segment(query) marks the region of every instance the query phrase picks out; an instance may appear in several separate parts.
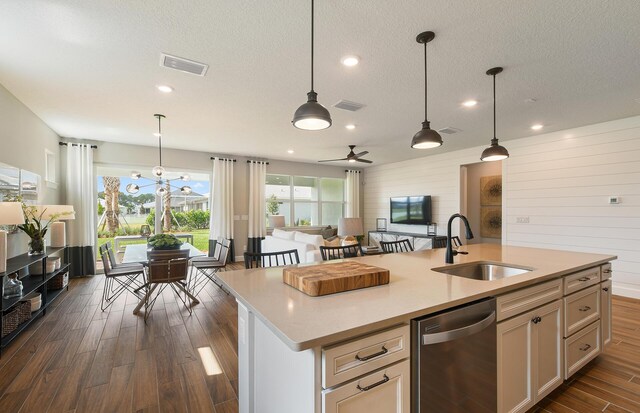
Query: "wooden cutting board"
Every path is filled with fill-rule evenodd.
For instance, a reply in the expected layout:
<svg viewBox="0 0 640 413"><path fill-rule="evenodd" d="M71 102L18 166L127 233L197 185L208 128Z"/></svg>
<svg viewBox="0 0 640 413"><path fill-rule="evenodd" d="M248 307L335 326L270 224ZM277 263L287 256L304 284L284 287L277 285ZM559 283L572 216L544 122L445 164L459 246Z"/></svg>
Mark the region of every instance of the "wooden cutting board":
<svg viewBox="0 0 640 413"><path fill-rule="evenodd" d="M319 296L337 293L351 290L387 284L389 283L389 270L369 265L354 261L345 261L340 263L288 268L283 269L283 282L293 287L310 296Z"/></svg>

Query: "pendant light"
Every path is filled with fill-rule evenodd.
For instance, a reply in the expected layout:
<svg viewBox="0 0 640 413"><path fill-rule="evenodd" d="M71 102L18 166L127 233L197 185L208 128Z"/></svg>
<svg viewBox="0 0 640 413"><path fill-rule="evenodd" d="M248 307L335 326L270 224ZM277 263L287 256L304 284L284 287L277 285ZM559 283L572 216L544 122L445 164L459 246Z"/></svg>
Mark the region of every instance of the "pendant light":
<svg viewBox="0 0 640 413"><path fill-rule="evenodd" d="M494 161L503 160L509 157L509 154L506 148L500 145L496 136L496 97L495 76L503 71L503 67L496 67L488 70L485 74L493 76L493 136L491 140L491 146L484 150L481 156L481 161Z"/></svg>
<svg viewBox="0 0 640 413"><path fill-rule="evenodd" d="M294 115L292 122L296 128L306 130L321 130L330 127L332 123L331 117L329 111L323 106L317 102L317 93L313 90L314 84L314 0L311 0L311 90L307 93L308 101L297 109Z"/></svg>
<svg viewBox="0 0 640 413"><path fill-rule="evenodd" d="M414 135L411 143L411 147L417 149L428 149L437 147L443 145L442 137L435 131L430 128L430 123L427 116L427 43L434 39L436 33L429 31L421 33L415 38L417 42L424 45L424 58L425 96L425 119L422 125L422 129Z"/></svg>

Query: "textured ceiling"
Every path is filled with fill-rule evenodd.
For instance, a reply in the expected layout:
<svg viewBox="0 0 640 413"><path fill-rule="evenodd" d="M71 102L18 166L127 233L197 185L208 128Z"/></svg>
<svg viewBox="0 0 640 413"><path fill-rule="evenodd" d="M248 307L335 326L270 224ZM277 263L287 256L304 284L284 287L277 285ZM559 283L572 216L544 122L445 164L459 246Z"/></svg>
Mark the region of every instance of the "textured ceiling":
<svg viewBox="0 0 640 413"><path fill-rule="evenodd" d="M484 71L498 64L506 69L497 79L498 109L498 135L508 148L508 140L534 134L528 127L538 121L546 126L540 133L640 114L640 66L640 7L637 0L535 0L458 0L317 0L316 5L316 88L321 103L330 108L334 125L324 132L297 131L290 123L294 110L305 101L309 85L309 0L192 1L148 0L127 1L85 0L62 1L4 0L0 3L0 82L62 136L147 145L156 145L154 113L165 113L163 145L174 148L305 161L341 157L348 153L347 144L355 144L378 164L488 143L491 136L491 80ZM445 143L440 149L422 151L409 149L411 138L420 128L423 115L422 50L414 37L423 30L435 30L436 38L429 46L429 117L433 128L456 127L463 132L443 136ZM205 78L181 73L158 66L161 51L210 64ZM356 114L329 107L342 98L367 105ZM350 69L340 65L340 58L347 53L361 56L361 65ZM169 84L176 90L166 96L155 89L155 84ZM480 103L474 109L461 108L462 100L475 97ZM353 132L343 128L350 121L358 126Z"/></svg>

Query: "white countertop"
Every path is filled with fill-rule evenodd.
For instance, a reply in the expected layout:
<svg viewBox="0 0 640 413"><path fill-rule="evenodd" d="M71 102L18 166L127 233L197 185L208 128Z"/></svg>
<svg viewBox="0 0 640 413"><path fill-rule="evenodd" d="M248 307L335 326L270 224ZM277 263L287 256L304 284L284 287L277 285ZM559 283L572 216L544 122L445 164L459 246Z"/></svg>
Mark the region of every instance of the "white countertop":
<svg viewBox="0 0 640 413"><path fill-rule="evenodd" d="M486 297L500 294L614 260L616 256L486 244L475 244L462 247L470 255L459 255L454 258L456 264L484 260L534 268L531 272L498 280L486 281L468 279L436 272L430 269L445 266L445 248L407 253L378 255L353 258L373 265L390 270L390 284L318 297L310 297L282 282L282 268L272 268L219 272L217 276L229 291L244 305L273 330L276 335L293 350L297 351L333 343L401 323L405 323L414 318Z"/></svg>

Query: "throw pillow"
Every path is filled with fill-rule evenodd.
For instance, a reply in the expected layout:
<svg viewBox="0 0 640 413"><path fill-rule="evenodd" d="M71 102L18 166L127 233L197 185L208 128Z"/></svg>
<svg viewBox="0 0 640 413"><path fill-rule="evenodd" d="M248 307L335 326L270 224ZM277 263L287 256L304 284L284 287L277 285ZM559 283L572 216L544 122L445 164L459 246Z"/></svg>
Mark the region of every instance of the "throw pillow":
<svg viewBox="0 0 640 413"><path fill-rule="evenodd" d="M297 231L296 230L294 240L300 242L313 245L317 248L320 246L324 245L323 242L323 237L320 235L313 235L304 233Z"/></svg>
<svg viewBox="0 0 640 413"><path fill-rule="evenodd" d="M334 237L330 240L324 240L324 246L331 247L336 247L341 246L341 240L338 236Z"/></svg>
<svg viewBox="0 0 640 413"><path fill-rule="evenodd" d="M289 240L294 240L295 235L297 231L288 231L282 230L275 228L274 230L273 228L272 237L277 238Z"/></svg>
<svg viewBox="0 0 640 413"><path fill-rule="evenodd" d="M320 233L323 237L325 239L331 238L334 235L333 230L330 225L325 228L321 229Z"/></svg>

